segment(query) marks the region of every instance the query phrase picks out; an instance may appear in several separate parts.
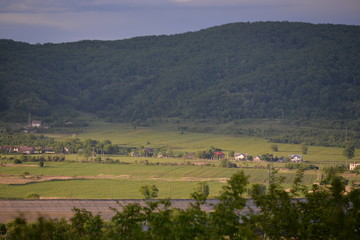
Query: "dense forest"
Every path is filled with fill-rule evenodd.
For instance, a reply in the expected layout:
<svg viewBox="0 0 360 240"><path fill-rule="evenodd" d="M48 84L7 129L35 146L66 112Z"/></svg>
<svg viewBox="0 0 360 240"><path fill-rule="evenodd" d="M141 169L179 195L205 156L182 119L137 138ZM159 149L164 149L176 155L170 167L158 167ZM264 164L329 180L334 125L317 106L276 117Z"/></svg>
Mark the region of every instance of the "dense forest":
<svg viewBox="0 0 360 240"><path fill-rule="evenodd" d="M166 36L150 36L114 41L84 41L56 44L31 44L9 40L0 40L0 117L7 121L26 122L29 114L43 120L53 121L66 117L70 118L79 110L95 114L99 117L119 121L130 121L154 118L220 119L233 120L247 118L324 119L359 119L360 112L360 26L279 22L258 22L254 23L236 23L219 26L195 32Z"/></svg>

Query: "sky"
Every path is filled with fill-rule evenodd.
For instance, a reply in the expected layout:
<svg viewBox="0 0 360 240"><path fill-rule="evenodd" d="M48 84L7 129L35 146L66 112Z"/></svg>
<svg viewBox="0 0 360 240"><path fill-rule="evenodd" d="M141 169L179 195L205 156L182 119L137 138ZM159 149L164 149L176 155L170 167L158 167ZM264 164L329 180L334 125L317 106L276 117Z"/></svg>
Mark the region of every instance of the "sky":
<svg viewBox="0 0 360 240"><path fill-rule="evenodd" d="M228 23L239 22L277 21L339 24L360 25L360 0L0 0L0 38L31 43L53 43L70 42L84 40L112 40L125 39L139 36L158 35L167 35L199 30Z"/></svg>

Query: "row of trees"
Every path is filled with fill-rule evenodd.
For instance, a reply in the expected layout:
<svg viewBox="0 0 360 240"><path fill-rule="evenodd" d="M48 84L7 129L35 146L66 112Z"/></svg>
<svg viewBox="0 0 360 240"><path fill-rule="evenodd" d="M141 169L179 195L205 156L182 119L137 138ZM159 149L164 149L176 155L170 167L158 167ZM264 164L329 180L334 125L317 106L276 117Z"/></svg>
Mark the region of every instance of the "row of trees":
<svg viewBox="0 0 360 240"><path fill-rule="evenodd" d="M275 174L271 175L270 184L267 189L264 185L258 184L248 187L248 177L242 172L235 173L223 188L218 198L218 203L213 206L213 211L209 212L202 211L201 207L206 201L209 191L208 185L204 183L198 184L191 196L194 200L185 210L172 207L170 200L148 201L146 205L142 206L138 203L123 206L122 210L114 210L114 215L110 221L106 222L101 217L83 209L74 209L74 214L70 221L62 219L51 220L42 218L33 223L27 223L22 217L5 225L1 223L0 230L0 239L19 239L23 240L32 239L40 240L63 239L120 239L124 240L149 239L177 239L181 240L206 239L255 239L322 239L327 240L360 239L360 189L352 189L346 192L344 183L341 178L332 175L329 185L320 186L314 185L310 191L301 184L302 172L299 171L289 192L282 187L283 178ZM239 212L244 209L246 201L242 196L246 191L250 192L257 210ZM304 197L298 200L299 196Z"/></svg>
<svg viewBox="0 0 360 240"><path fill-rule="evenodd" d="M140 156L145 156L150 157L161 153L162 156L167 157L184 157L187 153L174 152L168 145L159 149L151 149L141 146L137 148L125 147L121 147L117 144L113 144L110 140L104 140L100 141L95 139L88 139L81 141L74 135L70 138L61 142L57 142L52 138L47 137L43 135L26 134L22 133L14 132L10 130L1 130L0 139L0 146L18 146L23 145L47 148L45 147L52 147L56 153L80 153L88 157L98 154L113 154L128 155L131 151L139 153ZM205 150L196 152L194 157L206 159L211 159L216 151L220 151L222 150L213 146ZM345 144L343 153L348 159L355 157L355 151L358 141L350 141ZM305 144L301 144L300 149L303 154L307 154L309 147ZM279 152L279 147L276 143L271 145L271 150L275 152ZM5 153L10 151L10 149L2 147L0 150L1 153ZM234 151L229 151L229 157L234 157ZM150 145L150 142L146 143Z"/></svg>

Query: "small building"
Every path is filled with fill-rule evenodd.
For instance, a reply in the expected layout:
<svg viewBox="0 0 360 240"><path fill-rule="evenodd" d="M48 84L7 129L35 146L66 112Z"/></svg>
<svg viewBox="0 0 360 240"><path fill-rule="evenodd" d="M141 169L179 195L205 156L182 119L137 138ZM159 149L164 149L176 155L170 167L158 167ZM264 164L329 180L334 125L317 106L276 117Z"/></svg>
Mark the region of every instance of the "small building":
<svg viewBox="0 0 360 240"><path fill-rule="evenodd" d="M302 162L303 160L303 156L301 155L290 155L290 158L291 162Z"/></svg>
<svg viewBox="0 0 360 240"><path fill-rule="evenodd" d="M13 147L9 146L2 146L1 148L0 146L0 151L3 152L9 152L13 151Z"/></svg>
<svg viewBox="0 0 360 240"><path fill-rule="evenodd" d="M234 159L240 161L247 160L249 156L249 154L245 153L235 153L234 155Z"/></svg>
<svg viewBox="0 0 360 240"><path fill-rule="evenodd" d="M214 158L219 159L219 160L224 158L225 156L225 154L223 152L219 151L218 151L213 154L214 156Z"/></svg>
<svg viewBox="0 0 360 240"><path fill-rule="evenodd" d="M349 169L349 170L353 170L358 166L360 166L360 163L352 163L354 164L350 164Z"/></svg>
<svg viewBox="0 0 360 240"><path fill-rule="evenodd" d="M253 161L258 162L260 162L262 160L261 157L262 156L255 156L257 157L253 158Z"/></svg>
<svg viewBox="0 0 360 240"><path fill-rule="evenodd" d="M34 147L34 154L39 154L43 153L43 148L41 147Z"/></svg>
<svg viewBox="0 0 360 240"><path fill-rule="evenodd" d="M33 120L31 124L31 127L41 127L42 123L42 122L37 120Z"/></svg>
<svg viewBox="0 0 360 240"><path fill-rule="evenodd" d="M131 153L130 151L130 156L133 157L140 157L141 156L139 152L137 151L132 151Z"/></svg>
<svg viewBox="0 0 360 240"><path fill-rule="evenodd" d="M34 149L33 147L23 146L18 146L20 147L16 147L12 150L15 152L22 154L34 154Z"/></svg>
<svg viewBox="0 0 360 240"><path fill-rule="evenodd" d="M53 147L46 147L45 150L45 154L55 154L55 151Z"/></svg>

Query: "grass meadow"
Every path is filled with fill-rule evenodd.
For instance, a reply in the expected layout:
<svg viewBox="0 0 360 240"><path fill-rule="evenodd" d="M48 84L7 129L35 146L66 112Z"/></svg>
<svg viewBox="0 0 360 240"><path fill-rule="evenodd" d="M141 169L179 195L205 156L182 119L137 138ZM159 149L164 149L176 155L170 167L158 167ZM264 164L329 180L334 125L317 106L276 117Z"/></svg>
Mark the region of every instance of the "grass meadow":
<svg viewBox="0 0 360 240"><path fill-rule="evenodd" d="M108 123L101 121L89 121L90 127L83 128L81 132L75 135L82 140L88 139L105 140L109 140L113 143L126 147L137 147L142 146L151 148L170 147L173 151L184 152L194 152L206 149L212 146L223 149L225 153L232 151L243 153L247 153L253 156L269 153L279 157L283 156L287 156L291 154L301 154L301 145L297 144L278 144L279 151L275 152L270 148L274 143L268 142L266 139L253 137L238 137L229 135L213 133L199 133L187 132L180 134L176 125L168 125L149 127L134 127L129 124ZM313 163L322 163L327 164L336 162L341 163L346 163L346 159L342 153L343 149L335 147L308 146L308 153L304 156L304 160ZM74 134L48 134L48 136L53 137L58 140L64 140L72 137ZM360 161L359 150L352 161Z"/></svg>
<svg viewBox="0 0 360 240"><path fill-rule="evenodd" d="M137 199L142 198L138 190L143 184L155 184L159 189L159 198L170 198L188 199L198 181L207 181L210 187L210 197L217 196L228 178L237 171L242 170L248 175L250 184L257 183L267 184L269 180L268 162L237 162L238 168L220 168L218 160L191 160L167 158L163 159L157 158L129 157L109 155L105 156L119 161L123 164L81 163L83 156L75 154L68 154L65 162L46 162L45 167L39 168L37 163L27 162L19 166L10 166L0 167L0 176L12 175L19 178L24 173L29 171L30 175L24 177L38 176L42 177L61 176L69 176L67 180L55 180L22 184L0 184L0 198L24 198L31 193L36 193L45 198L71 198L94 199ZM119 144L125 147L136 147L143 146L151 148L169 147L175 152L194 152L207 149L212 146L223 149L225 153L232 151L246 153L255 156L267 153L271 153L279 157L294 154L301 154L301 145L277 144L279 152L273 152L271 148L273 144L264 139L252 137L240 137L211 133L197 133L187 132L180 134L176 126L172 125L149 127L134 127L128 124L122 124L108 123L94 120L89 122L91 126L83 128L75 136L81 139L111 140L113 144ZM320 170L311 170L305 171L303 183L309 186L321 175L321 169L328 166L351 163L342 155L342 148L329 147L309 146L307 155L303 155L305 162L319 166ZM285 187L289 187L294 179L296 170L291 171L284 169L284 163L273 163L274 167L280 169L278 174L286 177ZM64 140L73 137L75 133L69 132L65 134L45 134L58 140ZM199 162L210 163L211 166L198 166L186 165L189 160L193 165ZM359 151L356 156L351 162L360 162ZM150 165L142 164L147 159ZM26 166L32 164L36 166Z"/></svg>
<svg viewBox="0 0 360 240"><path fill-rule="evenodd" d="M61 163L46 163L46 167L41 168L37 167L24 166L20 167L1 167L2 174L19 175L26 171L31 174L26 177L39 176L71 176L75 178L70 180L59 180L21 184L0 185L0 198L24 198L31 193L38 193L41 197L50 198L120 199L135 199L142 198L138 191L141 185L150 184L155 184L159 189L159 198L189 198L198 181L206 181L210 187L210 196L214 197L218 195L227 178L228 178L240 169L236 169L213 167L185 166L164 166L132 164L124 165L118 164L78 163L66 162ZM267 183L269 174L268 169L242 169L249 177L249 182L254 183ZM311 184L316 178L316 173L312 171L305 174L304 181L307 185ZM295 172L282 172L278 174L287 178L286 184L289 184L294 180Z"/></svg>

